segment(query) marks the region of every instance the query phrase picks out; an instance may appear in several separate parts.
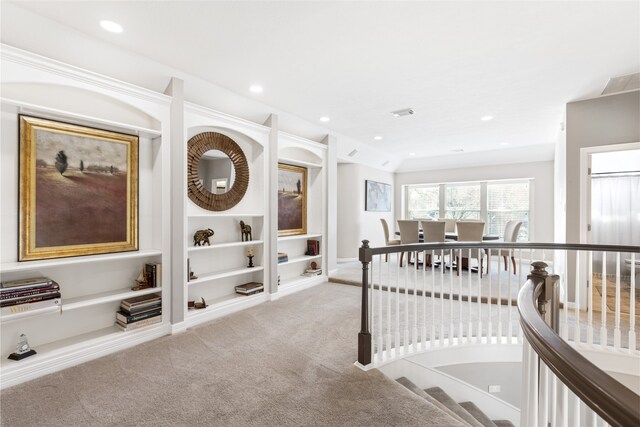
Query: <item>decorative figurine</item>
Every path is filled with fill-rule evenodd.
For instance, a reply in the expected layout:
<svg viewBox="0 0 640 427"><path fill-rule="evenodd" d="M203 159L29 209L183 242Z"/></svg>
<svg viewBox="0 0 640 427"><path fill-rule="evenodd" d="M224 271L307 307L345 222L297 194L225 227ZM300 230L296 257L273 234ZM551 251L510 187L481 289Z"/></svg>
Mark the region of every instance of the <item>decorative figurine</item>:
<svg viewBox="0 0 640 427"><path fill-rule="evenodd" d="M201 309L203 309L207 307L208 306L204 298L201 298L201 301L198 302L194 301L188 301L188 308Z"/></svg>
<svg viewBox="0 0 640 427"><path fill-rule="evenodd" d="M25 334L20 334L20 339L17 344L16 348L16 352L10 354L8 358L12 360L21 360L25 358L36 354L36 351L30 348L27 338Z"/></svg>
<svg viewBox="0 0 640 427"><path fill-rule="evenodd" d="M242 238L242 241L252 241L252 230L250 225L246 224L242 221L240 221L240 225Z"/></svg>
<svg viewBox="0 0 640 427"><path fill-rule="evenodd" d="M143 267L140 273L135 281L135 284L131 289L135 291L149 288L152 286L151 285L147 279L145 268Z"/></svg>
<svg viewBox="0 0 640 427"><path fill-rule="evenodd" d="M317 263L314 261L312 261L309 266L310 268L314 270L318 268Z"/></svg>
<svg viewBox="0 0 640 427"><path fill-rule="evenodd" d="M187 281L189 281L194 280L198 278L192 271L190 265L190 260L188 257L187 262L187 273L188 271Z"/></svg>
<svg viewBox="0 0 640 427"><path fill-rule="evenodd" d="M247 267L250 268L254 267L253 260L254 255L255 257L255 248L253 247L248 247L246 251L246 255L249 259L249 262Z"/></svg>
<svg viewBox="0 0 640 427"><path fill-rule="evenodd" d="M208 228L208 229L201 230L197 230L194 234L194 246L204 246L205 243L210 246L209 236L210 237L214 235L214 231L212 229Z"/></svg>

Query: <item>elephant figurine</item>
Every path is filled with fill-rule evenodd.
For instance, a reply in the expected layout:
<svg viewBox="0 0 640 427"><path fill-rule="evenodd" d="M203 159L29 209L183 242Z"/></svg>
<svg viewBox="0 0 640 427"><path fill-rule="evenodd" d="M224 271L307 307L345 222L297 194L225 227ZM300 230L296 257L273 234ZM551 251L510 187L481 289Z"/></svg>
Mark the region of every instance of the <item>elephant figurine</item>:
<svg viewBox="0 0 640 427"><path fill-rule="evenodd" d="M204 246L205 243L210 246L210 244L209 237L210 237L214 235L214 231L212 229L208 228L208 229L199 230L195 232L194 237L194 246Z"/></svg>

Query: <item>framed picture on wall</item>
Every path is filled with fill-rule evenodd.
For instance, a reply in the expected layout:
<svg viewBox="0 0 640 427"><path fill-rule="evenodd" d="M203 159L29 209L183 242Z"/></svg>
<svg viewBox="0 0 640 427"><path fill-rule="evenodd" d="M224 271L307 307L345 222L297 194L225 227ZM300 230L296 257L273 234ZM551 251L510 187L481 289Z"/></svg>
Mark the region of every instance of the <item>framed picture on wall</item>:
<svg viewBox="0 0 640 427"><path fill-rule="evenodd" d="M138 136L130 135L21 115L19 119L20 135L19 212L19 261L35 260L138 250Z"/></svg>
<svg viewBox="0 0 640 427"><path fill-rule="evenodd" d="M391 212L391 185L370 180L366 180L365 187L365 211L384 212Z"/></svg>
<svg viewBox="0 0 640 427"><path fill-rule="evenodd" d="M307 168L283 164L278 164L278 236L286 236L291 235L306 234L307 230Z"/></svg>

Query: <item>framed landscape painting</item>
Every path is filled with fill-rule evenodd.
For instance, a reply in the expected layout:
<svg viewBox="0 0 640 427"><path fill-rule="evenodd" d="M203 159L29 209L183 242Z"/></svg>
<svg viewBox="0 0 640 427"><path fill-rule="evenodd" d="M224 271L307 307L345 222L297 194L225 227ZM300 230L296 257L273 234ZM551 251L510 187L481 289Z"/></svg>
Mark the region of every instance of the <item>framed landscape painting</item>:
<svg viewBox="0 0 640 427"><path fill-rule="evenodd" d="M291 235L306 234L307 226L306 222L307 216L306 208L307 206L307 168L283 164L278 164L278 236L286 236Z"/></svg>
<svg viewBox="0 0 640 427"><path fill-rule="evenodd" d="M370 180L366 180L365 197L365 211L386 212L391 212L391 185Z"/></svg>
<svg viewBox="0 0 640 427"><path fill-rule="evenodd" d="M19 261L33 260L138 250L138 137L136 136L21 115L19 119L20 137L19 220Z"/></svg>

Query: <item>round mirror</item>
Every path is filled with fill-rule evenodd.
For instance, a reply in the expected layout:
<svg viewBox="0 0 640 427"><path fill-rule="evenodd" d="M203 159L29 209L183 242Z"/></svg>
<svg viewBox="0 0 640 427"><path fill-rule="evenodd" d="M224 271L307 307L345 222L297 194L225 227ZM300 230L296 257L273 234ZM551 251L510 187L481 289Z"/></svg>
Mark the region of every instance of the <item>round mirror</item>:
<svg viewBox="0 0 640 427"><path fill-rule="evenodd" d="M199 206L205 209L215 211L221 211L229 209L237 204L243 197L248 187L249 177L249 170L247 160L240 146L226 135L214 132L203 132L192 137L188 142L187 176L189 198Z"/></svg>
<svg viewBox="0 0 640 427"><path fill-rule="evenodd" d="M204 188L208 191L214 194L223 194L229 191L233 185L235 178L235 168L229 156L219 150L209 150L201 157L198 163L198 176Z"/></svg>

